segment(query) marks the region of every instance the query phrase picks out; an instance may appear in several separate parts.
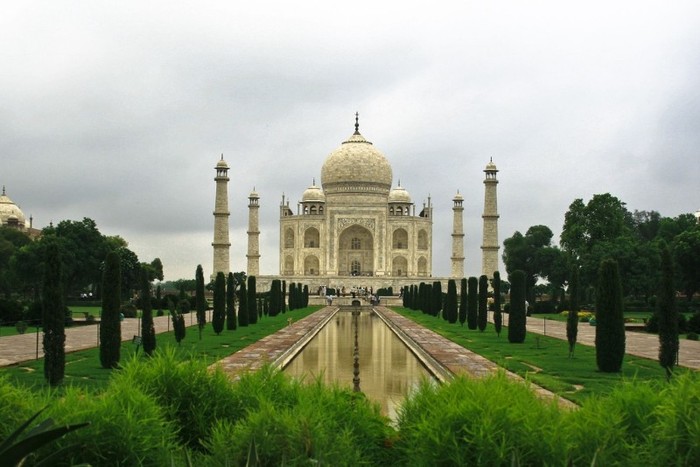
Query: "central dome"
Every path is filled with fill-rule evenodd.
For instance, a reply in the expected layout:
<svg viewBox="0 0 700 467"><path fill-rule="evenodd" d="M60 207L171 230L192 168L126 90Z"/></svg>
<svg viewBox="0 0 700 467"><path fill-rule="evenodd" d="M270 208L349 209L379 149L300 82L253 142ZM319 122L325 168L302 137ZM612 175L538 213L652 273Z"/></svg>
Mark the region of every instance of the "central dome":
<svg viewBox="0 0 700 467"><path fill-rule="evenodd" d="M392 184L392 171L391 166L385 156L360 134L356 126L356 132L337 149L329 155L323 165L321 175L321 182L324 192L368 192L388 194Z"/></svg>

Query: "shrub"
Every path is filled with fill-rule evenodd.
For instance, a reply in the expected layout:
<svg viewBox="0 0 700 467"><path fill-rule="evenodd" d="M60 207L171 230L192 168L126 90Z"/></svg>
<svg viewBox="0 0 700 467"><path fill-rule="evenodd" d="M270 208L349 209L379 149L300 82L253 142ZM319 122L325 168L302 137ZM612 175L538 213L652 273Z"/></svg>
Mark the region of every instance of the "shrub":
<svg viewBox="0 0 700 467"><path fill-rule="evenodd" d="M76 444L82 445L84 449L71 451L62 460L69 465L84 463L91 465L169 465L171 451L175 449L175 430L172 424L166 420L164 411L151 396L146 394L128 381L117 381L113 380L106 391L98 397L76 388L68 388L65 394L57 403L50 406L47 412L59 423L70 424L89 421L91 425L68 435L56 442L59 448ZM47 448L41 451L46 455L52 451Z"/></svg>
<svg viewBox="0 0 700 467"><path fill-rule="evenodd" d="M269 368L265 374L250 374L240 383L249 389L237 388L235 392L258 395L254 401L249 401L246 417L236 422L226 421L217 423L212 432L211 440L206 446L211 453L212 465L243 465L247 463L257 465L307 465L311 463L322 465L380 465L390 460L385 457L385 442L390 431L377 406L366 399L364 395L334 386L325 386L319 378L308 384L288 379ZM265 382L271 380L275 383L276 391L266 387Z"/></svg>
<svg viewBox="0 0 700 467"><path fill-rule="evenodd" d="M210 371L204 361L192 360L179 361L173 348L168 348L157 352L147 361L133 359L127 362L122 370L113 377L117 384L137 388L153 399L163 408L166 419L180 429L177 434L181 442L193 449L202 449L201 442L209 437L213 421L217 419L235 420L244 414L245 408L239 398L235 397L230 381L221 371Z"/></svg>
<svg viewBox="0 0 700 467"><path fill-rule="evenodd" d="M25 321L17 321L15 324L16 329L19 334L24 334L26 331L28 327L28 323Z"/></svg>
<svg viewBox="0 0 700 467"><path fill-rule="evenodd" d="M547 301L543 301L535 302L533 306L533 313L538 314L551 314L556 313L556 302L549 300Z"/></svg>
<svg viewBox="0 0 700 467"><path fill-rule="evenodd" d="M0 439L6 439L11 432L18 427L41 408L47 405L48 398L41 394L22 388L11 383L7 373L0 373L0 410Z"/></svg>
<svg viewBox="0 0 700 467"><path fill-rule="evenodd" d="M686 324L686 330L689 332L700 333L700 311L696 311L688 320Z"/></svg>
<svg viewBox="0 0 700 467"><path fill-rule="evenodd" d="M120 313L124 315L125 318L136 318L137 316L137 310L136 306L132 303L128 303L121 306L120 311Z"/></svg>
<svg viewBox="0 0 700 467"><path fill-rule="evenodd" d="M565 454L564 447L556 435L562 428L562 414L555 404L544 402L536 397L527 385L509 380L503 373L477 381L460 375L446 385L435 385L426 381L422 383L415 394L401 406L398 422L399 439L395 445L403 465L547 465L561 464Z"/></svg>
<svg viewBox="0 0 700 467"><path fill-rule="evenodd" d="M648 385L629 383L623 383L620 387L615 389L609 396L589 398L580 409L567 414L563 423L561 438L567 445L568 465L650 465L639 458L645 455L640 448L646 443L646 437L653 433L649 426L657 420L653 410L659 402L658 388Z"/></svg>
<svg viewBox="0 0 700 467"><path fill-rule="evenodd" d="M689 332L686 336L687 339L689 340L698 341L698 334L694 332Z"/></svg>
<svg viewBox="0 0 700 467"><path fill-rule="evenodd" d="M16 300L0 299L0 322L5 323L13 323L21 320L25 317L23 307L20 302Z"/></svg>
<svg viewBox="0 0 700 467"><path fill-rule="evenodd" d="M655 465L700 465L700 423L698 422L697 409L700 405L700 376L695 372L688 372L674 378L671 383L661 390L659 396L659 404L654 408L655 422L648 427L649 439L648 437L649 449L658 456Z"/></svg>

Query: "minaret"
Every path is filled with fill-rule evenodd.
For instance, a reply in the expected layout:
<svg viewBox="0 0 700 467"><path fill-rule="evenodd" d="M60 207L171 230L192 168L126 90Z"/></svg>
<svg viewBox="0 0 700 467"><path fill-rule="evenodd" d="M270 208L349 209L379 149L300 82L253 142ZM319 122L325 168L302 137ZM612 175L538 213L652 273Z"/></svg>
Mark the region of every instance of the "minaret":
<svg viewBox="0 0 700 467"><path fill-rule="evenodd" d="M497 209L497 169L491 158L484 171L485 175L484 183L485 187L484 210L482 217L483 221L482 265L482 274L490 278L493 277L493 273L498 270L499 263L498 258L499 245L498 238L498 219L499 217Z"/></svg>
<svg viewBox="0 0 700 467"><path fill-rule="evenodd" d="M228 209L228 195L227 186L229 181L228 172L229 168L223 158L223 153L220 160L215 166L216 174L215 180L216 184L216 193L214 214L214 239L212 244L213 248L213 261L212 278L215 278L218 272L223 272L226 276L230 271L229 251L231 244L229 240L229 219L230 213Z"/></svg>
<svg viewBox="0 0 700 467"><path fill-rule="evenodd" d="M259 260L260 256L259 251L259 197L254 188L249 197L249 207L248 238L247 267L247 274L249 277L259 275Z"/></svg>
<svg viewBox="0 0 700 467"><path fill-rule="evenodd" d="M453 229L452 238L451 277L457 279L464 277L464 244L463 221L463 196L458 192L453 199Z"/></svg>

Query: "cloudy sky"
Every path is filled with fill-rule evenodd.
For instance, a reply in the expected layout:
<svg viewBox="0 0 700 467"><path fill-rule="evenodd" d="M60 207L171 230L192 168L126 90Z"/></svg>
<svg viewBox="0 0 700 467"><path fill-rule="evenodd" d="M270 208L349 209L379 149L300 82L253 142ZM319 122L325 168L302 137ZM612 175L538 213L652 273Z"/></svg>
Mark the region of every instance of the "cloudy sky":
<svg viewBox="0 0 700 467"><path fill-rule="evenodd" d="M354 131L354 112L359 111L361 133L386 155L393 167L395 186L399 178L419 208L429 195L434 205L434 275L449 275L453 197L458 190L465 197L466 275L480 275L484 167L491 157L499 169L500 241L537 223L549 226L558 240L565 213L572 200L609 192L627 203L628 210L656 210L666 217L697 211L700 203L700 2L690 1L454 1L450 2L318 1L105 2L93 1L6 2L0 9L0 182L37 228L66 219L94 218L102 234L123 236L142 261L162 258L167 280L193 277L197 263L211 274L215 165L222 153L230 166L232 270L245 270L247 197L253 187L261 195L261 274L278 273L279 206L283 192L295 203L315 176L318 182L324 158Z"/></svg>

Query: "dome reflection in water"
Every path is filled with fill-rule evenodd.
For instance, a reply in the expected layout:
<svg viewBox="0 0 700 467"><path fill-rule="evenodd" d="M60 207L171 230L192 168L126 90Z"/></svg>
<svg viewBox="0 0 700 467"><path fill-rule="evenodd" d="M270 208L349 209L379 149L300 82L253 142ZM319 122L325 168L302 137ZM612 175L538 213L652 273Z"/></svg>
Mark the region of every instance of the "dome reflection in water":
<svg viewBox="0 0 700 467"><path fill-rule="evenodd" d="M381 404L383 414L395 421L397 408L409 392L418 385L422 378L431 378L430 374L416 357L380 318L368 311L361 311L357 317L357 328L359 383L359 388L368 398ZM297 377L313 378L323 374L326 382L336 382L340 385L352 389L355 376L353 372L355 335L353 323L353 314L349 311L339 311L328 323L284 369L285 373Z"/></svg>

